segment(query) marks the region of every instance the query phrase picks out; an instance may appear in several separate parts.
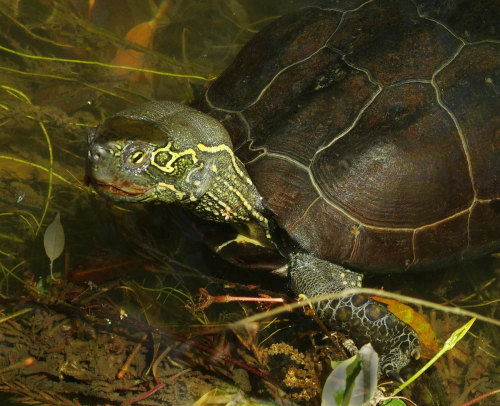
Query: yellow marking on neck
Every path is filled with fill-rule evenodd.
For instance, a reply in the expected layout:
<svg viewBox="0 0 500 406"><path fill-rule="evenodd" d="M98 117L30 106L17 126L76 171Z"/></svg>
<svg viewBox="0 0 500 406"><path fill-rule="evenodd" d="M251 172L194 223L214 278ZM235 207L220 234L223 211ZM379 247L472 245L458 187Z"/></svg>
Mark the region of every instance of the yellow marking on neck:
<svg viewBox="0 0 500 406"><path fill-rule="evenodd" d="M243 195L239 190L235 188L230 184L227 181L223 180L224 183L228 189L236 195L241 203L253 217L259 221L267 224L267 219L263 216L256 210L254 208Z"/></svg>
<svg viewBox="0 0 500 406"><path fill-rule="evenodd" d="M251 205L241 192L232 185L226 180L222 179L224 186L229 190L236 195L241 203L247 210L252 216L254 218L260 222L262 222L266 224L266 226L268 222L266 218Z"/></svg>
<svg viewBox="0 0 500 406"><path fill-rule="evenodd" d="M248 177L244 171L242 171L237 162L237 159L233 151L229 146L225 144L221 144L216 146L208 146L198 142L197 147L200 151L211 153L215 153L224 152L230 155L233 167L240 177L244 179L247 183L251 185L252 183L251 179Z"/></svg>
<svg viewBox="0 0 500 406"><path fill-rule="evenodd" d="M245 242L250 243L254 245L266 248L268 248L269 247L263 244L262 243L262 242L257 239L251 238L251 237L240 234L238 234L234 239L230 240L227 241L216 247L216 253L219 253L223 248L232 243L243 243Z"/></svg>
<svg viewBox="0 0 500 406"><path fill-rule="evenodd" d="M223 209L227 211L231 211L231 209L224 201L217 198L213 193L209 192L207 192L206 195L219 206ZM223 215L222 212L217 212L217 214L222 216Z"/></svg>
<svg viewBox="0 0 500 406"><path fill-rule="evenodd" d="M168 144L164 147L159 148L154 151L151 161L151 164L156 167L163 172L169 173L169 174L175 171L175 167L173 165L175 161L182 157L186 155L191 155L193 163L197 163L198 159L195 152L192 148L188 148L179 152L171 150L172 142L168 142ZM168 161L164 166L157 163L155 159L158 154L163 152L167 153L171 157Z"/></svg>
<svg viewBox="0 0 500 406"><path fill-rule="evenodd" d="M174 192L176 197L178 200L182 200L186 195L187 194L179 190L172 184L162 182L158 182L157 187L159 189L166 189Z"/></svg>

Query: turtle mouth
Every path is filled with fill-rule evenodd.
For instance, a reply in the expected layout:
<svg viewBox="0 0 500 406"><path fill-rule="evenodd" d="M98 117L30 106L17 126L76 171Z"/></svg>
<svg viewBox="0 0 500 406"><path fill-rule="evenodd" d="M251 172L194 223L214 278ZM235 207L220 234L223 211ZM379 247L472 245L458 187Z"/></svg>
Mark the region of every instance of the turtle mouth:
<svg viewBox="0 0 500 406"><path fill-rule="evenodd" d="M147 196L152 189L149 188L134 186L127 181L125 181L118 185L115 183L110 183L99 180L93 179L92 183L96 189L106 195L116 197L114 198L130 199Z"/></svg>

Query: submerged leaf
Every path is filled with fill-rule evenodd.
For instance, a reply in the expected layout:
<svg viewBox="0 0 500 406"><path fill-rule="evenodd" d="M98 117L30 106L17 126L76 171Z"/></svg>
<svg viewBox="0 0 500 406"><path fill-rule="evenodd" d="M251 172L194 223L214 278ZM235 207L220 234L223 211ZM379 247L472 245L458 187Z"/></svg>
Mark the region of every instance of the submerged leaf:
<svg viewBox="0 0 500 406"><path fill-rule="evenodd" d="M435 333L432 327L426 318L422 315L414 310L409 306L402 303L394 299L387 298L376 296L371 296L375 300L387 304L387 308L398 318L408 324L417 332L422 348L422 357L427 358L432 358L439 350Z"/></svg>
<svg viewBox="0 0 500 406"><path fill-rule="evenodd" d="M65 243L65 237L63 228L60 221L60 215L58 212L56 216L51 224L47 228L44 234L44 246L46 254L50 260L50 270L52 279L54 280L52 270L53 261L59 257L63 251Z"/></svg>
<svg viewBox="0 0 500 406"><path fill-rule="evenodd" d="M126 35L124 39L137 44L145 48L151 49L153 44L155 34L158 24L159 19L164 16L167 11L170 4L169 0L162 3L154 17L149 21L141 23L132 28ZM118 49L112 64L119 66L127 66L140 69L146 68L145 53L134 49ZM152 78L150 73L138 72L130 71L118 68L113 69L118 78L123 79L139 82L143 76L151 83Z"/></svg>
<svg viewBox="0 0 500 406"><path fill-rule="evenodd" d="M361 406L367 404L374 395L377 389L376 387L378 367L378 356L371 344L367 344L361 348L358 354L340 363L332 372L327 379L324 386L322 396L322 406Z"/></svg>
<svg viewBox="0 0 500 406"><path fill-rule="evenodd" d="M359 351L359 356L362 362L362 368L361 372L362 376L359 380L358 378L359 384L362 384L363 393L365 397L365 400L369 400L377 390L377 384L379 361L379 357L377 353L371 344L363 345Z"/></svg>

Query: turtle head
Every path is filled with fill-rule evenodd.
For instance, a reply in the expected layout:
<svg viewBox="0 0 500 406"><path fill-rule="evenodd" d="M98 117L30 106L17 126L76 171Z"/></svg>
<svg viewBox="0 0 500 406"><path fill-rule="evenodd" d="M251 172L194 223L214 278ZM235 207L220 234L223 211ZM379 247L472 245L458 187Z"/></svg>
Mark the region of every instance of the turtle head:
<svg viewBox="0 0 500 406"><path fill-rule="evenodd" d="M232 149L230 138L223 126L213 118L184 105L171 102L152 102L139 105L123 111L109 118L88 135L89 148L87 172L90 182L99 193L114 200L134 202L143 201L159 201L167 203L195 202L209 190L217 172L217 154L209 152L218 149Z"/></svg>

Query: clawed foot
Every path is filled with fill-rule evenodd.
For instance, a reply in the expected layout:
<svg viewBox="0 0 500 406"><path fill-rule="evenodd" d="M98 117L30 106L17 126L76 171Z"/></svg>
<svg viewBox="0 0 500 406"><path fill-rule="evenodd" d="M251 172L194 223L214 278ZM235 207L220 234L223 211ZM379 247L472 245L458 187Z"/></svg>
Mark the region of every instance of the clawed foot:
<svg viewBox="0 0 500 406"><path fill-rule="evenodd" d="M388 310L385 305L361 294L357 294L337 299L322 300L314 305L317 314L330 329L344 331L360 346L366 343L370 342L379 355L379 372L392 379L402 382L399 371L409 363L412 358L418 359L420 355L420 345L418 336L414 330ZM361 279L359 275L342 267L306 254L291 255L290 270L290 278L292 288L296 294L304 294L309 297L338 292L349 288L361 286Z"/></svg>
<svg viewBox="0 0 500 406"><path fill-rule="evenodd" d="M384 346L382 355L379 361L380 369L380 373L392 379L401 383L404 382L398 372L409 363L413 359L418 360L420 357L420 345L418 337L415 331L409 326L398 319L398 323L402 325L402 329L406 331L401 335L391 337L388 345ZM395 317L392 313L391 316ZM394 346L391 348L387 347Z"/></svg>
<svg viewBox="0 0 500 406"><path fill-rule="evenodd" d="M381 303L375 301L363 295L354 295L336 300L324 300L316 304L316 313L331 329L344 331L360 345L371 342L380 357L379 364L379 372L392 379L402 382L398 372L413 359L418 359L420 355L420 346L417 334L411 327L399 319L393 314Z"/></svg>

